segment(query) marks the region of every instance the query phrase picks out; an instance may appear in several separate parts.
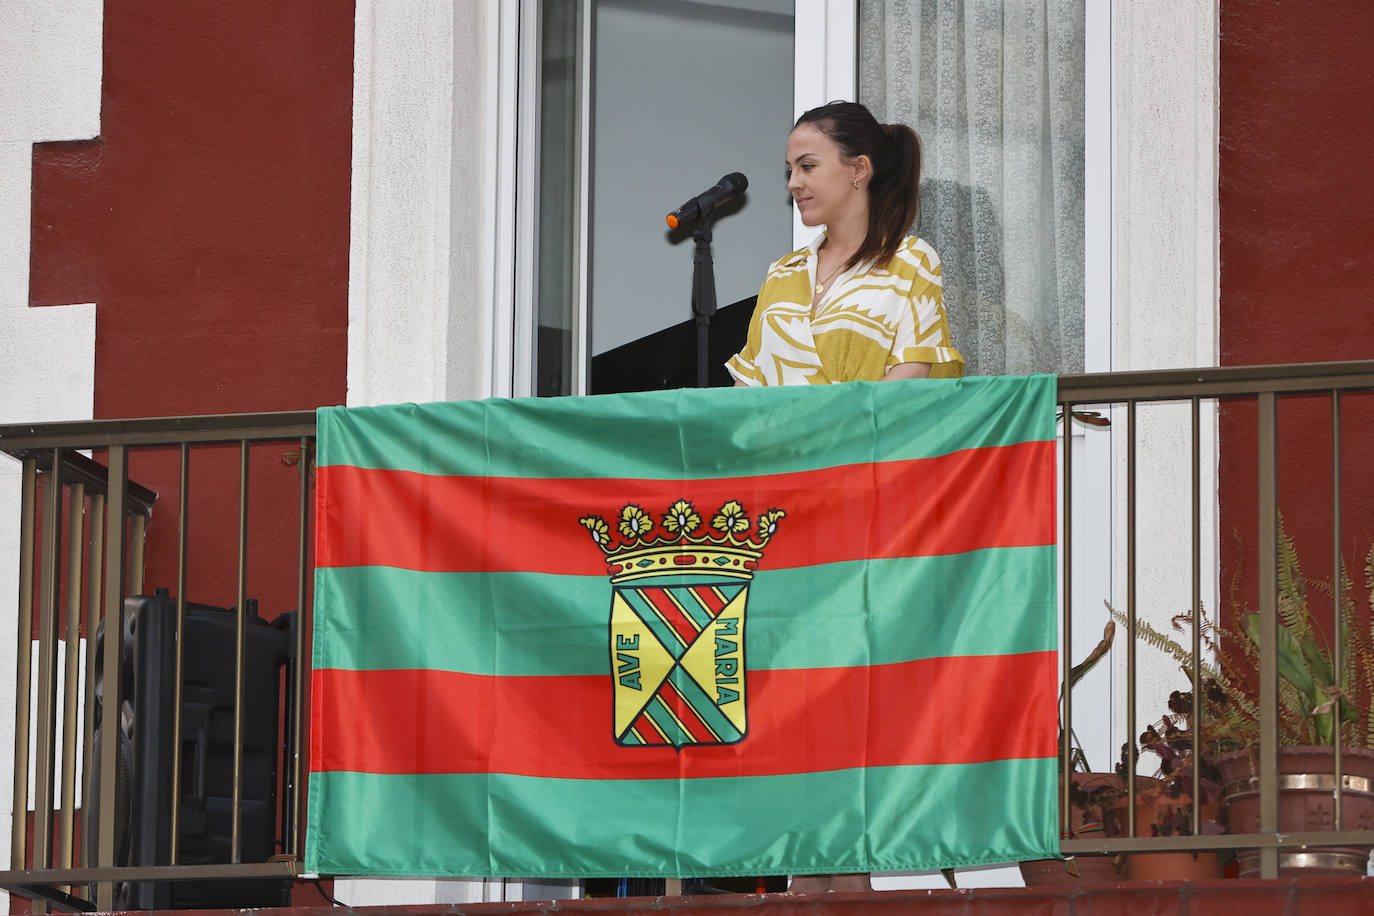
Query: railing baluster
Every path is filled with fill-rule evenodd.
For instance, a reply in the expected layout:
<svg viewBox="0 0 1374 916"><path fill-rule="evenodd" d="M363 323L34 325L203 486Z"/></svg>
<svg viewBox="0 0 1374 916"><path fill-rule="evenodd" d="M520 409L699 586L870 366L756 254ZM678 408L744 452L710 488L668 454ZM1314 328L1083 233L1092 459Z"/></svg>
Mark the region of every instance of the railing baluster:
<svg viewBox="0 0 1374 916"><path fill-rule="evenodd" d="M1072 686L1070 682L1072 667L1072 592L1071 585L1072 563L1072 479L1071 438L1072 404L1062 404L1063 421L1062 452L1062 533L1061 537L1063 592L1063 646L1061 659L1063 691L1063 716L1061 758L1061 796L1060 822L1061 838L1071 833L1072 734Z"/></svg>
<svg viewBox="0 0 1374 916"><path fill-rule="evenodd" d="M82 584L82 572L85 494L84 484L76 483L70 487L68 509L68 547L64 673L64 693L62 745L58 868L72 867L75 799L77 733L79 725L79 662Z"/></svg>
<svg viewBox="0 0 1374 916"><path fill-rule="evenodd" d="M1333 605L1333 685L1338 691L1343 688L1343 587L1344 569L1341 540L1341 444L1340 389L1332 389L1332 495ZM1333 741L1334 747L1334 805L1333 828L1338 831L1342 829L1343 775L1341 704L1345 701L1339 691L1334 698L1335 704L1332 714L1334 725Z"/></svg>
<svg viewBox="0 0 1374 916"><path fill-rule="evenodd" d="M240 863L241 777L243 729L243 695L245 648L247 535L248 518L249 440L240 440L240 470L238 520L239 525L235 654L234 716L232 757L231 850L231 863Z"/></svg>
<svg viewBox="0 0 1374 916"><path fill-rule="evenodd" d="M1201 629L1202 625L1201 582L1201 485L1200 462L1200 399L1194 396L1191 400L1191 549L1192 583L1192 611L1193 615L1191 676L1193 684L1191 714L1191 721L1193 736L1191 786L1192 808L1192 835L1201 836L1201 763L1203 758L1202 723Z"/></svg>
<svg viewBox="0 0 1374 916"><path fill-rule="evenodd" d="M83 840L78 861L84 866L93 865L86 851L90 848L89 831L93 822L88 816L91 802L88 792L94 773L93 762L96 651L95 637L101 618L101 592L105 507L105 495L97 493L90 498L88 559L85 630L86 645L84 679L85 693L83 720L82 811Z"/></svg>
<svg viewBox="0 0 1374 916"><path fill-rule="evenodd" d="M293 713L291 743L292 748L290 809L291 827L289 853L298 856L304 854L301 845L301 805L303 778L303 755L304 683L309 667L305 651L305 637L310 569L308 547L310 516L309 489L310 484L309 471L312 458L311 443L305 439L300 439L297 613L294 653L295 654L292 704Z"/></svg>
<svg viewBox="0 0 1374 916"><path fill-rule="evenodd" d="M97 867L115 866L116 779L120 733L120 698L125 560L125 514L128 490L127 445L114 445L108 449L108 478L106 514L106 549L104 589L104 637L102 665L102 733L99 766L99 797ZM98 882L96 900L97 909L106 913L113 909L113 881Z"/></svg>
<svg viewBox="0 0 1374 916"><path fill-rule="evenodd" d="M18 630L16 648L15 742L12 808L11 868L18 869L26 868L30 710L32 642L34 552L37 476L35 458L25 458L22 464L21 480L20 557L18 615Z"/></svg>
<svg viewBox="0 0 1374 916"><path fill-rule="evenodd" d="M51 457L52 465L47 473L44 495L40 595L38 629L38 670L34 824L33 829L33 868L48 868L52 862L55 768L56 710L57 623L60 612L59 595L62 531L62 466L60 450L54 449Z"/></svg>
<svg viewBox="0 0 1374 916"><path fill-rule="evenodd" d="M1124 776L1127 789L1127 836L1136 836L1136 782L1137 757L1136 734L1136 627L1137 619L1136 596L1136 461L1137 405L1135 399L1127 400L1127 424L1126 429L1127 447L1126 594L1128 629L1126 636L1127 664L1126 755Z"/></svg>
<svg viewBox="0 0 1374 916"><path fill-rule="evenodd" d="M186 609L187 550L189 534L189 445L184 442L180 444L178 518L176 636L174 675L172 770L170 807L170 851L168 864L176 864L179 850L179 812L181 792L182 710L183 694L184 628Z"/></svg>
<svg viewBox="0 0 1374 916"><path fill-rule="evenodd" d="M1258 544L1260 655L1260 833L1270 834L1278 831L1278 722L1277 513L1277 423L1276 398L1272 391L1258 394ZM1272 846L1260 850L1261 878L1276 878L1278 874L1278 850Z"/></svg>
<svg viewBox="0 0 1374 916"><path fill-rule="evenodd" d="M143 595L143 581L145 564L144 560L147 517L140 513L135 513L130 520L130 534L129 543L130 565L128 579L129 595Z"/></svg>

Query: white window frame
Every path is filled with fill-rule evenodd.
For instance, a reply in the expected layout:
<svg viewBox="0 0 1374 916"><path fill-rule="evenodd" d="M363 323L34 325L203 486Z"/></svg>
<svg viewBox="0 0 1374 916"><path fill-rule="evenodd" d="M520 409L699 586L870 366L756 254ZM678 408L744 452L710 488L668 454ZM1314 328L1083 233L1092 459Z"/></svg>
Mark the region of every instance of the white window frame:
<svg viewBox="0 0 1374 916"><path fill-rule="evenodd" d="M489 111L494 112L489 151L496 168L495 198L491 210L495 215L495 244L491 259L494 277L492 309L493 345L491 388L492 396L523 397L535 394L538 293L538 250L540 167L540 112L542 21L540 0L518 0L495 4L500 14L489 19L489 46L499 49L490 65ZM572 367L572 394L587 393L588 300L591 241L589 237L590 130L578 129L576 208L578 219L575 259ZM568 0L578 4L580 60L577 91L579 125L590 125L595 0Z"/></svg>
<svg viewBox="0 0 1374 916"><path fill-rule="evenodd" d="M534 33L521 42L521 21L538 23L538 0L488 3L488 47L494 50L488 60L487 103L487 157L494 180L488 184L493 193L487 211L491 216L491 320L492 350L490 394L501 398L528 394L515 383L517 367L528 365L533 343L517 334L517 326L532 322L532 302L520 300L520 292L534 281L519 282L517 271L521 218L518 201L530 198L525 186L531 181L529 157L519 158L518 138L522 112L527 106L528 90L523 98L519 86L538 85L538 59L520 53L532 41L537 49L538 28L525 30ZM533 159L534 179L537 188L537 159ZM537 107L533 115L537 126Z"/></svg>
<svg viewBox="0 0 1374 916"><path fill-rule="evenodd" d="M1085 197L1084 372L1111 372L1113 361L1114 266L1115 262L1114 215L1114 116L1113 93L1114 52L1113 25L1116 1L1085 4L1085 94L1084 99ZM1099 597L1114 594L1114 502L1112 494L1113 438L1098 428L1065 422L1060 430L1068 429L1073 469L1074 544L1072 593L1074 604L1072 643L1076 661L1099 642L1102 628L1100 616L1093 608ZM1083 728L1084 723L1112 723L1116 682L1105 665L1084 680L1074 695L1076 735L1092 765L1110 767L1120 740L1113 728Z"/></svg>
<svg viewBox="0 0 1374 916"><path fill-rule="evenodd" d="M856 100L858 92L858 35L857 0L795 0L794 49L794 119L806 111L834 100ZM801 249L816 237L816 228L803 226L799 210L793 207L793 246Z"/></svg>

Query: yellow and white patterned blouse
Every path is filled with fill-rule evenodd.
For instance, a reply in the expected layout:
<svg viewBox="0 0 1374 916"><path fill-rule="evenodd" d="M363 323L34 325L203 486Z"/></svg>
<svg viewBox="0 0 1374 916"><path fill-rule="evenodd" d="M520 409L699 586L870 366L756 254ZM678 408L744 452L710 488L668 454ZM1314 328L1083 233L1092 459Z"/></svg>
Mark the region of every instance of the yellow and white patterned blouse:
<svg viewBox="0 0 1374 916"><path fill-rule="evenodd" d="M963 375L964 358L951 344L946 313L943 304L940 260L931 246L923 240L908 236L886 265L854 268L839 275L816 303L812 303L817 257L824 234L806 248L795 251L771 265L761 288L743 349L725 364L732 376L747 385L823 384L855 380L880 380L892 366L909 362L931 363L931 377L958 377Z"/></svg>

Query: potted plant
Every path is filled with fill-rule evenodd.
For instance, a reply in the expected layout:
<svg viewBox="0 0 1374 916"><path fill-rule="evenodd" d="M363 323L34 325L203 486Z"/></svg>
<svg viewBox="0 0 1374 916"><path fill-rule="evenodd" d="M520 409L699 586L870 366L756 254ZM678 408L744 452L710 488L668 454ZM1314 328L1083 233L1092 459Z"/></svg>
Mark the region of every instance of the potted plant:
<svg viewBox="0 0 1374 916"><path fill-rule="evenodd" d="M1334 830L1334 748L1338 738L1342 751L1342 828L1363 830L1374 827L1374 640L1374 613L1362 626L1357 624L1351 581L1342 569L1338 585L1302 577L1294 546L1280 525L1278 566L1279 768L1279 832ZM1260 633L1258 615L1241 609L1235 627L1222 627L1198 610L1203 644L1215 662L1201 664L1205 681L1203 730L1213 748L1235 748L1215 757L1224 788L1228 822L1231 833L1259 833L1258 747L1261 712L1251 679L1259 667ZM1364 875L1370 851L1368 847L1343 847L1306 851L1280 851L1280 874ZM1339 594L1337 626L1341 633L1342 657L1338 684L1331 643L1308 607L1309 588L1333 600ZM1176 657L1191 673L1193 657L1177 641L1137 620L1137 636ZM1259 875L1259 851L1242 850L1239 855L1242 877ZM1366 584L1374 612L1374 551L1372 547L1365 562ZM1180 631L1194 622L1192 613L1173 618L1173 628Z"/></svg>
<svg viewBox="0 0 1374 916"><path fill-rule="evenodd" d="M1142 789L1137 781L1135 829L1136 836L1194 836L1194 807L1198 815L1197 834L1213 835L1225 832L1222 814L1223 782L1216 757L1227 744L1216 739L1199 741L1192 716L1193 692L1174 691L1168 699L1169 712L1139 735L1139 760L1155 759L1158 764ZM1132 880L1221 878L1223 866L1217 853L1172 852L1164 853L1134 853L1125 857L1125 876ZM1129 801L1123 796L1111 811L1118 834L1129 832L1128 811ZM1116 771L1123 776L1127 771L1125 746ZM1204 680L1204 691L1217 691L1216 683ZM1194 769L1197 773L1197 792L1194 796Z"/></svg>
<svg viewBox="0 0 1374 916"><path fill-rule="evenodd" d="M1088 771L1086 759L1081 749L1075 745L1071 748L1067 767L1069 774L1067 825L1063 826L1063 836L1067 838L1109 829L1111 807L1125 794L1121 777L1114 773ZM1033 860L1020 863L1021 874L1027 886L1044 886L1119 880L1119 860L1110 856L1080 856L1066 859ZM1108 620L1101 640L1083 661L1071 669L1067 683L1060 691L1073 688L1107 653L1114 639L1115 624ZM1059 769L1061 780L1066 768L1063 756L1065 726L1061 723L1058 745L1060 749Z"/></svg>
<svg viewBox="0 0 1374 916"><path fill-rule="evenodd" d="M1303 578L1293 544L1280 524L1278 560L1279 774L1279 831L1290 832L1334 829L1335 753L1337 740L1342 750L1342 828L1367 830L1374 826L1374 658L1374 615L1359 626L1351 581L1343 568L1337 572L1337 584ZM1242 748L1220 760L1226 781L1233 832L1259 832L1258 743L1257 734ZM1280 851L1280 873L1364 875L1370 847L1327 847L1314 851ZM1243 674L1258 669L1259 615L1248 613L1239 617L1239 632L1230 634L1230 641L1239 646L1245 666L1231 656L1218 655L1223 664L1236 669L1231 682L1244 685ZM1310 587L1340 607L1334 625L1340 630L1342 650L1338 684L1332 644L1307 606ZM1370 610L1374 611L1374 550L1372 546L1365 559L1365 587L1370 590ZM1241 852L1241 875L1259 875L1258 851ZM1249 720L1257 733L1259 718Z"/></svg>

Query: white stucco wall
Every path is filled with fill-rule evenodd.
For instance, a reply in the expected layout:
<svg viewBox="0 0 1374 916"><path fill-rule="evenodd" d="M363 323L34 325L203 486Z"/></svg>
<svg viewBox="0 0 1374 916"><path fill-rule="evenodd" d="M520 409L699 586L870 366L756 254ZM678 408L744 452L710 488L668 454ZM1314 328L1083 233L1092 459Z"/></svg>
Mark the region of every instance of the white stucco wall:
<svg viewBox="0 0 1374 916"><path fill-rule="evenodd" d="M485 145L492 113L488 103L489 23L498 17L497 1L421 0L403 3L357 0L355 22L353 149L349 294L348 405L481 397L488 395L491 355L490 311L482 306L491 299L491 281L485 268L484 246L489 245L487 189L492 182Z"/></svg>
<svg viewBox="0 0 1374 916"><path fill-rule="evenodd" d="M92 413L95 305L87 304L37 309L28 308L32 144L36 142L92 138L100 132L102 0L70 0L60 4L0 3L0 423L91 418ZM0 658L13 659L15 650L18 555L19 467L16 461L0 456L0 628ZM12 724L16 685L9 665L5 665L0 693L0 772L11 773L13 741ZM0 862L9 867L13 782L7 777L0 781L0 805L4 827L0 840ZM0 909L8 913L8 895L2 895Z"/></svg>
<svg viewBox="0 0 1374 916"><path fill-rule="evenodd" d="M0 202L0 374L0 422L90 418L94 341L94 305L28 309L32 145L36 142L93 138L100 130L101 31L103 10L102 0L73 0L59 4L0 4Z"/></svg>
<svg viewBox="0 0 1374 916"><path fill-rule="evenodd" d="M1115 3L1115 113L1113 369L1118 371L1215 366L1218 362L1218 16L1216 0L1163 0L1152 4ZM1137 614L1161 629L1191 605L1191 437L1188 405L1141 405L1137 418ZM1217 496L1215 411L1204 403L1201 420L1202 572L1204 606L1215 610ZM1137 733L1165 712L1169 691L1187 689L1187 680L1174 663L1150 647L1138 644ZM1124 612L1126 605L1126 410L1119 407L1113 417L1115 517L1113 603ZM1116 723L1114 753L1129 734L1125 727L1125 633L1119 633L1114 660Z"/></svg>

